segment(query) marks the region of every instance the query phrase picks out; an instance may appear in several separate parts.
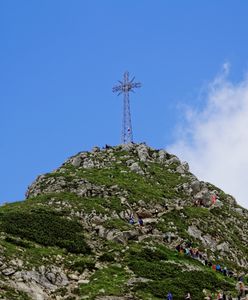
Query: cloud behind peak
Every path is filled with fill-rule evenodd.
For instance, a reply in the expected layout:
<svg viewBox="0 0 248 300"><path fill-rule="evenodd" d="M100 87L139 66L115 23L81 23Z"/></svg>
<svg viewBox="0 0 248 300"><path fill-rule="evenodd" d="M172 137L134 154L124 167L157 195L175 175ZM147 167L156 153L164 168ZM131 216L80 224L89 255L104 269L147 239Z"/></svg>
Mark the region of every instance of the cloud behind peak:
<svg viewBox="0 0 248 300"><path fill-rule="evenodd" d="M221 72L208 86L207 91L204 97L204 107L200 109L188 108L185 114L186 120L182 128L178 131L175 143L168 148L173 152L177 154L181 159L188 161L191 167L191 171L195 174L202 180L208 181L222 188L224 191L233 195L241 205L248 208L247 172L248 172L248 82L247 77L237 83L232 83L228 78L229 68L229 64L225 63Z"/></svg>

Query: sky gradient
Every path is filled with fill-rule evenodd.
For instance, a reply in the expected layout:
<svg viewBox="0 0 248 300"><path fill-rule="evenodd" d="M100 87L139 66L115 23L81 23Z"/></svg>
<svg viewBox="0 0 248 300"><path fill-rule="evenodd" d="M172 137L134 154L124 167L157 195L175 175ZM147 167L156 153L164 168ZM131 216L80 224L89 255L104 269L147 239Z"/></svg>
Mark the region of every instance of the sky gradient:
<svg viewBox="0 0 248 300"><path fill-rule="evenodd" d="M95 145L102 146L106 144L117 145L121 140L122 108L122 98L112 93L112 86L123 77L123 72L127 70L141 82L143 87L131 95L131 109L135 142L144 142L155 148L173 149L182 160L189 159L193 164L192 172L222 187L228 187L224 172L212 177L216 170L212 168L210 174L206 174L199 168L205 168L210 160L219 170L217 152L211 158L203 150L193 153L199 138L191 135L196 126L188 117L189 110L195 110L197 119L207 108L212 95L209 89L228 65L228 73L224 82L232 85L234 89L245 81L248 66L247 19L248 2L239 0L199 1L129 0L123 1L109 0L103 1L97 0L51 1L11 0L0 2L0 90L1 108L0 129L1 137L0 158L1 162L0 187L0 203L22 200L28 185L39 175L55 169L67 158L82 150L89 150ZM232 147L227 140L220 156L230 158L230 153L225 154L226 147ZM247 152L248 142L235 152L238 157L240 151ZM191 129L191 134L185 136L178 128ZM240 201L248 208L248 201L242 193ZM236 169L229 169L234 181L237 179ZM235 195L240 187L225 191ZM245 129L238 141L247 139ZM189 144L194 139L193 148L189 148ZM200 143L214 143L211 139ZM244 165L239 160L238 164L244 169ZM240 98L239 93L235 99L236 103ZM184 142L184 147L179 146L180 141ZM206 130L217 130L210 126ZM198 163L204 160L204 164Z"/></svg>

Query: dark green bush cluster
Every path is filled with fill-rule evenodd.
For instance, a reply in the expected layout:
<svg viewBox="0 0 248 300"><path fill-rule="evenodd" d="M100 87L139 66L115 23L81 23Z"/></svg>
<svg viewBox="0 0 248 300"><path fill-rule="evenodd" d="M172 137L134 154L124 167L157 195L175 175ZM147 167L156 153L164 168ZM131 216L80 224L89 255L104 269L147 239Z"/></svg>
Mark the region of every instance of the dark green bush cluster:
<svg viewBox="0 0 248 300"><path fill-rule="evenodd" d="M30 242L17 238L8 237L8 235L5 239L6 242L11 243L17 246L19 246L25 248L31 248L31 246Z"/></svg>
<svg viewBox="0 0 248 300"><path fill-rule="evenodd" d="M99 258L100 261L105 262L114 262L115 260L113 253L105 252L107 253L102 254Z"/></svg>
<svg viewBox="0 0 248 300"><path fill-rule="evenodd" d="M192 299L203 299L203 289L207 289L216 293L218 290L229 291L233 289L233 286L229 283L219 280L214 274L201 271L193 271L189 272L187 271L183 271L178 269L176 272L173 271L162 277L158 280L159 279L146 283L138 284L135 289L144 291L152 294L156 297L160 298L165 299L167 293L170 291L173 293L174 299L184 299L185 293L190 292L192 296ZM146 273L149 274L149 266ZM174 268L171 265L170 268ZM171 275L173 272L173 276Z"/></svg>
<svg viewBox="0 0 248 300"><path fill-rule="evenodd" d="M32 211L22 211L18 212L14 211L6 212L0 216L1 226L2 230L10 234L36 242L45 246L56 246L67 249L69 252L76 253L88 253L90 250L85 241L83 235L83 228L78 222L66 219L59 216L56 212L39 209Z"/></svg>
<svg viewBox="0 0 248 300"><path fill-rule="evenodd" d="M132 261L132 258L136 260L136 259L141 260L148 261L152 261L159 260L157 261L164 260L168 260L168 254L164 251L160 249L159 249L144 248L139 251L131 250L130 253L130 257Z"/></svg>

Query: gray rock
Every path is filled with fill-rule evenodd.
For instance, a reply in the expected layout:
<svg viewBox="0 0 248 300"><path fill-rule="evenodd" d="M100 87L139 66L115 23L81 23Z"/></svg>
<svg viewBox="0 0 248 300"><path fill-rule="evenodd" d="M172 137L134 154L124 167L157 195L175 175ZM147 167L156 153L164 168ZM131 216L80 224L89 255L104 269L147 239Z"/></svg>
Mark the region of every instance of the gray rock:
<svg viewBox="0 0 248 300"><path fill-rule="evenodd" d="M132 159L130 159L126 161L127 166L131 166L135 161Z"/></svg>
<svg viewBox="0 0 248 300"><path fill-rule="evenodd" d="M122 233L124 240L132 240L136 239L139 235L139 232L136 230L130 230L128 231L123 231Z"/></svg>
<svg viewBox="0 0 248 300"><path fill-rule="evenodd" d="M129 151L133 150L136 146L136 145L132 143L127 143L129 144L124 144L120 145L121 149L125 151Z"/></svg>
<svg viewBox="0 0 248 300"><path fill-rule="evenodd" d="M150 279L149 279L141 277L133 277L135 278L130 278L127 283L127 286L132 286L138 283L146 283L152 280Z"/></svg>
<svg viewBox="0 0 248 300"><path fill-rule="evenodd" d="M150 218L152 217L152 213L148 210L144 208L140 208L137 212L136 210L136 214L142 218Z"/></svg>
<svg viewBox="0 0 248 300"><path fill-rule="evenodd" d="M182 162L182 165L185 171L188 172L189 172L189 164L186 162Z"/></svg>
<svg viewBox="0 0 248 300"><path fill-rule="evenodd" d="M91 220L91 223L98 225L103 224L105 221L105 219L103 219L98 216L93 216Z"/></svg>
<svg viewBox="0 0 248 300"><path fill-rule="evenodd" d="M79 282L77 283L82 284L87 284L91 281L87 279L81 279L77 281Z"/></svg>
<svg viewBox="0 0 248 300"><path fill-rule="evenodd" d="M243 209L241 208L235 208L234 210L238 213L242 215L243 213Z"/></svg>
<svg viewBox="0 0 248 300"><path fill-rule="evenodd" d="M237 201L236 200L233 196L229 195L226 197L226 201L229 203L231 204L229 205L234 205L232 206L237 205Z"/></svg>
<svg viewBox="0 0 248 300"><path fill-rule="evenodd" d="M46 277L52 284L56 284L56 275L54 273L50 272L48 272L47 274L46 272Z"/></svg>
<svg viewBox="0 0 248 300"><path fill-rule="evenodd" d="M144 161L143 162L147 161L149 157L148 148L145 144L140 144L137 148L137 150L140 161Z"/></svg>
<svg viewBox="0 0 248 300"><path fill-rule="evenodd" d="M191 225L193 226L189 226L187 232L188 230L189 235L190 235L195 238L197 239L201 239L202 235L202 231L198 229L195 225Z"/></svg>
<svg viewBox="0 0 248 300"><path fill-rule="evenodd" d="M191 187L193 194L194 195L198 193L199 191L200 193L201 187L200 181L196 181L198 180L194 181L191 183Z"/></svg>
<svg viewBox="0 0 248 300"><path fill-rule="evenodd" d="M162 163L166 161L166 158L168 154L165 150L159 150L158 156L158 160L161 164Z"/></svg>
<svg viewBox="0 0 248 300"><path fill-rule="evenodd" d="M144 175L144 172L143 171L137 162L133 163L130 167L130 170L141 175Z"/></svg>
<svg viewBox="0 0 248 300"><path fill-rule="evenodd" d="M139 200L138 203L139 206L142 207L147 207L147 205L144 200Z"/></svg>
<svg viewBox="0 0 248 300"><path fill-rule="evenodd" d="M175 163L179 163L177 164L181 163L178 157L174 156L172 157L168 160L165 162L169 165Z"/></svg>
<svg viewBox="0 0 248 300"><path fill-rule="evenodd" d="M8 276L9 276L15 273L16 271L16 270L10 267L8 268L7 268L1 271L3 275Z"/></svg>
<svg viewBox="0 0 248 300"><path fill-rule="evenodd" d="M179 174L184 174L185 172L185 171L182 165L180 165L176 168L176 172L181 173Z"/></svg>
<svg viewBox="0 0 248 300"><path fill-rule="evenodd" d="M89 158L88 158L84 160L83 163L83 168L87 169L94 168L94 162Z"/></svg>
<svg viewBox="0 0 248 300"><path fill-rule="evenodd" d="M77 275L73 273L69 274L68 273L68 278L75 281L78 281L79 279L78 275Z"/></svg>
<svg viewBox="0 0 248 300"><path fill-rule="evenodd" d="M75 167L79 167L81 165L82 161L82 160L79 156L75 156L77 157L73 158L71 164Z"/></svg>
<svg viewBox="0 0 248 300"><path fill-rule="evenodd" d="M227 242L224 242L218 245L217 246L217 250L221 251L222 252L229 252L230 250L229 246Z"/></svg>

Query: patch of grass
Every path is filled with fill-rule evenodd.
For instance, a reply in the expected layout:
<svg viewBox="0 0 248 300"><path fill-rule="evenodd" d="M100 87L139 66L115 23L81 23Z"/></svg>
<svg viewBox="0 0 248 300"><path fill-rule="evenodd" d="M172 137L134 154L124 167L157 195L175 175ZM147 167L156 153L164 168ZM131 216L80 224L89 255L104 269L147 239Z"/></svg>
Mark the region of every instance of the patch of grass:
<svg viewBox="0 0 248 300"><path fill-rule="evenodd" d="M188 222L187 218L186 218L181 215L181 211L176 210L174 209L163 215L164 222L160 221L156 226L157 228L163 232L171 231L175 231L175 229L172 229L171 224L172 223L174 224L173 227L176 227L176 231L177 231L181 238L188 239L189 237L188 233L187 232L188 226Z"/></svg>
<svg viewBox="0 0 248 300"><path fill-rule="evenodd" d="M203 270L198 269L190 272L185 269L185 263L195 265L197 263L191 259L184 256L180 256L174 252L170 250L160 246L160 248L151 249L149 248L138 251L131 250L129 255L128 266L136 275L136 276L151 279L151 281L144 283L140 283L135 286L135 290L137 294L144 293L151 295L156 299L164 299L169 290L173 293L175 299L182 299L187 292L191 293L193 297L192 299L203 299L202 289L206 289L215 290L219 289L233 291L235 284L230 278L228 281L218 274L210 269L204 268L198 261L198 266Z"/></svg>
<svg viewBox="0 0 248 300"><path fill-rule="evenodd" d="M83 273L83 272L86 268L91 271L94 270L95 266L95 262L91 257L87 257L88 256L84 257L80 257L74 260L74 262L70 265L70 269L74 271L79 271L77 272Z"/></svg>
<svg viewBox="0 0 248 300"><path fill-rule="evenodd" d="M207 208L203 207L195 207L191 206L193 207L185 207L183 212L187 217L192 219L193 218L199 218L203 219L207 218L211 216L211 213Z"/></svg>
<svg viewBox="0 0 248 300"><path fill-rule="evenodd" d="M89 299L93 300L96 296L101 295L110 295L121 296L127 292L127 288L125 284L128 278L128 276L124 269L120 268L120 267L113 264L106 267L102 269L97 270L94 274L90 279L90 284L85 284L80 286L80 295L89 295Z"/></svg>
<svg viewBox="0 0 248 300"><path fill-rule="evenodd" d="M110 229L120 229L118 230L122 231L128 230L133 227L125 221L121 219L113 218L114 219L110 219L104 222L104 227Z"/></svg>

